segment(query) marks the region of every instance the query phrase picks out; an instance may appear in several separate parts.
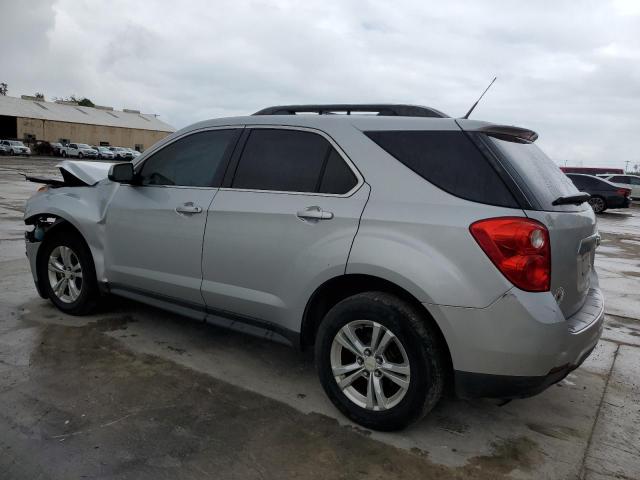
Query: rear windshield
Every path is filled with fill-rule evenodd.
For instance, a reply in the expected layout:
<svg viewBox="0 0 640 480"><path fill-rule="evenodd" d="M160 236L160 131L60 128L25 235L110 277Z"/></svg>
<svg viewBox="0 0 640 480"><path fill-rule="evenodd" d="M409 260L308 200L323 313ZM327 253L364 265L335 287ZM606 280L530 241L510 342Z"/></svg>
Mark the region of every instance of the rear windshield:
<svg viewBox="0 0 640 480"><path fill-rule="evenodd" d="M572 182L544 152L533 143L518 143L489 136L491 142L515 172L518 184L525 190L528 197L533 196L538 203L541 210L565 211L570 210L581 210L584 206L567 205L553 206L552 202L561 196L576 195L578 191Z"/></svg>
<svg viewBox="0 0 640 480"><path fill-rule="evenodd" d="M476 202L513 208L519 208L518 204L508 188L477 146L461 131L370 131L364 133L392 156L426 180L443 190L453 195Z"/></svg>

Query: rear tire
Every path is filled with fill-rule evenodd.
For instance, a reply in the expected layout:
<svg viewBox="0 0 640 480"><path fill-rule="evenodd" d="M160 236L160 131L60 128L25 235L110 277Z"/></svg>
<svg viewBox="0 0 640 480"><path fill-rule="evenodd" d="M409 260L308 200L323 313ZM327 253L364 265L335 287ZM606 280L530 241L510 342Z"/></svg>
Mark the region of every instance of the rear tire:
<svg viewBox="0 0 640 480"><path fill-rule="evenodd" d="M596 214L604 212L607 208L606 202L605 201L602 197L598 196L592 196L588 201L593 210Z"/></svg>
<svg viewBox="0 0 640 480"><path fill-rule="evenodd" d="M55 306L65 313L73 315L85 315L92 312L97 305L100 296L96 278L95 268L90 250L82 238L76 233L66 231L53 234L51 238L46 239L38 259L38 280L46 294Z"/></svg>
<svg viewBox="0 0 640 480"><path fill-rule="evenodd" d="M341 412L356 423L375 430L388 431L400 429L420 419L434 407L441 397L444 388L446 367L444 351L435 328L416 307L395 296L384 292L366 292L349 297L335 305L327 314L319 326L315 347L316 363L321 383L328 397Z"/></svg>

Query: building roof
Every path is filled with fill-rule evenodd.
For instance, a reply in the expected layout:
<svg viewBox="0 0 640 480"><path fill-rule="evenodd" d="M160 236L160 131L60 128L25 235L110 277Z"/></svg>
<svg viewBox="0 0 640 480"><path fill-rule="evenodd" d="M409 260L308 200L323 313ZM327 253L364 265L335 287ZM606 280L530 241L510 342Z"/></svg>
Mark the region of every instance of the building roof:
<svg viewBox="0 0 640 480"><path fill-rule="evenodd" d="M49 102L5 96L0 96L0 115L84 124L157 131L173 132L176 128L158 119L156 115L150 114L142 114L136 111L118 111L105 107L94 108L75 105L69 102L65 103Z"/></svg>

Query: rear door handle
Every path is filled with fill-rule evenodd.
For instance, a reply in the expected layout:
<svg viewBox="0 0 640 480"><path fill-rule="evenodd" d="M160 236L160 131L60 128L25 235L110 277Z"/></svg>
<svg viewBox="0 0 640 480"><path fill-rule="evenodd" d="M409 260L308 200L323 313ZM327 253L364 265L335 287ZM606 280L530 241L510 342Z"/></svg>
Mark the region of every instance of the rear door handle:
<svg viewBox="0 0 640 480"><path fill-rule="evenodd" d="M319 206L312 206L297 212L297 216L302 219L315 221L322 220L329 220L333 218L334 214L330 212L322 210Z"/></svg>
<svg viewBox="0 0 640 480"><path fill-rule="evenodd" d="M175 208L175 211L179 214L197 214L202 212L202 208L200 206L196 206L191 202L186 202L186 203L182 205Z"/></svg>

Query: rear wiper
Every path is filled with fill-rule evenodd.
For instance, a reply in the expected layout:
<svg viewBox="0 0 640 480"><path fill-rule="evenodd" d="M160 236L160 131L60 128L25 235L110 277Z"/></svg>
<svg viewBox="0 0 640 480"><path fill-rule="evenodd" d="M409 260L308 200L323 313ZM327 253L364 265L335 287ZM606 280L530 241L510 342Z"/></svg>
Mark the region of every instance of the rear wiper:
<svg viewBox="0 0 640 480"><path fill-rule="evenodd" d="M553 206L570 204L579 205L589 200L591 196L585 192L581 192L575 195L563 196L559 197L551 203Z"/></svg>

